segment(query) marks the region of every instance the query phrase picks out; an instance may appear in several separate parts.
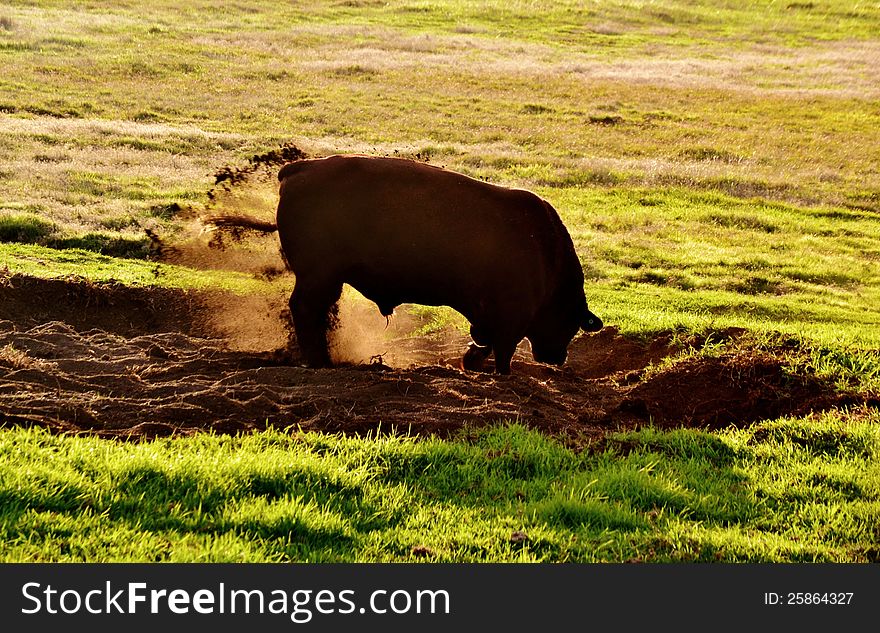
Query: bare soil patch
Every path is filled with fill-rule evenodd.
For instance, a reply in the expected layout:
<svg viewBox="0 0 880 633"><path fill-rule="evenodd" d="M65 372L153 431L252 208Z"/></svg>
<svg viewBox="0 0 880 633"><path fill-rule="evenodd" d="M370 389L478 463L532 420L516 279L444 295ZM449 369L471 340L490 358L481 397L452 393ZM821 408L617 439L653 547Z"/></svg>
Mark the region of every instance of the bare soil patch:
<svg viewBox="0 0 880 633"><path fill-rule="evenodd" d="M220 328L204 317L220 294L93 284L80 280L47 280L11 275L0 286L0 353L0 398L0 425L41 425L58 431L135 438L210 430L228 433L275 426L350 433L385 431L446 436L461 429L512 419L576 443L603 436L607 431L649 424L715 428L789 414L801 414L859 402L859 396L840 393L816 378L787 375L779 360L764 352L731 354L717 358L688 357L661 370L644 371L653 363L678 352L687 343L668 335L644 343L623 338L612 328L573 341L567 365L561 369L534 363L523 343L514 361L512 376L464 372L457 366L467 338L459 334L430 337L403 337L383 343L395 351L367 362L318 371L298 366L295 351L285 357L270 346L262 351L233 349ZM391 367L389 358L406 359L406 365Z"/></svg>

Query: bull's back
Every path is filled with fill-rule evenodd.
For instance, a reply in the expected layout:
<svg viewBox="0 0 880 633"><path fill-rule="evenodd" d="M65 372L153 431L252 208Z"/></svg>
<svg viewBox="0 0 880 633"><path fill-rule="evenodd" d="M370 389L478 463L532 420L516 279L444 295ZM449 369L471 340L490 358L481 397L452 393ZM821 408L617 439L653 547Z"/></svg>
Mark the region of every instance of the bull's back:
<svg viewBox="0 0 880 633"><path fill-rule="evenodd" d="M412 161L369 157L339 156L290 164L279 175L282 180L277 220L283 250L295 274L337 276L369 296L371 291L397 292L394 301L452 305L450 299L475 298L503 287L520 294L523 301L536 300L545 288L554 260L552 242L547 241L547 211L540 199L528 192L494 186L465 176Z"/></svg>

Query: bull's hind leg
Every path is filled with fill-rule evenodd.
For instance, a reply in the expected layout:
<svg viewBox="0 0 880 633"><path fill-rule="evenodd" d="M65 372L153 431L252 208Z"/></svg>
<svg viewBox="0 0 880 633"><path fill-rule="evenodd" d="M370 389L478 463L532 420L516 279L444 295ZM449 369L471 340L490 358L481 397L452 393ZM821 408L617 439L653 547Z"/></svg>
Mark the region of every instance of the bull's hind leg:
<svg viewBox="0 0 880 633"><path fill-rule="evenodd" d="M289 302L291 315L298 344L307 365L314 368L327 367L331 365L329 350L328 331L335 316L335 308L342 291L342 284L328 283L318 284L304 282L301 278L296 283Z"/></svg>

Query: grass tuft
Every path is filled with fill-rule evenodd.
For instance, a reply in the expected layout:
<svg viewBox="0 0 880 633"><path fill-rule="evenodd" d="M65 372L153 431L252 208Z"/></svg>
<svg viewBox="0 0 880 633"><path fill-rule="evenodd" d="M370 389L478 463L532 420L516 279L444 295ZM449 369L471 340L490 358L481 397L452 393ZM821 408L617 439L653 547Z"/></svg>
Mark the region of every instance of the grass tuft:
<svg viewBox="0 0 880 633"><path fill-rule="evenodd" d="M12 344L8 344L0 348L0 367L4 367L8 369L15 370L39 368L45 364L45 360L35 359L29 356L26 351L17 349Z"/></svg>

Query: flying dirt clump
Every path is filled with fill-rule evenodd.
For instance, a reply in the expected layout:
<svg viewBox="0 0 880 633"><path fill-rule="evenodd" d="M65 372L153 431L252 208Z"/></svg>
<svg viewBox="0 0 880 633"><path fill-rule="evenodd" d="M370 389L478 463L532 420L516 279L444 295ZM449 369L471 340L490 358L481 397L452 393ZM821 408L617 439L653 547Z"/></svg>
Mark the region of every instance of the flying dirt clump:
<svg viewBox="0 0 880 633"><path fill-rule="evenodd" d="M282 273L285 267L279 253L277 239L252 231L234 227L225 219L247 215L264 219L265 224L273 224L278 195L275 168L308 157L305 152L292 143L285 143L275 149L250 157L244 166L225 165L214 172L214 185L206 192L207 202L202 212L196 214L171 243L152 232L148 232L157 255L162 261L195 267L235 270L252 273L271 278Z"/></svg>
<svg viewBox="0 0 880 633"><path fill-rule="evenodd" d="M276 168L288 163L307 158L307 154L292 143L285 143L279 147L261 154L256 154L249 158L247 164L240 167L227 165L217 170L214 175L215 180L214 187L207 192L208 199L213 201L218 196L218 189L228 193L232 188L249 182L254 174L261 170L265 170L267 174L272 167Z"/></svg>
<svg viewBox="0 0 880 633"><path fill-rule="evenodd" d="M267 194L264 190L261 195L253 195L253 191L242 196L242 190L250 187L259 182L275 182L273 168L308 157L305 152L289 141L274 149L251 156L243 166L225 165L214 172L214 183L206 192L207 203L204 212L211 211L217 215L227 215L235 213L234 208L245 207L252 213L255 208L274 213L274 204L266 205ZM150 241L150 254L153 259L194 266L200 261L210 262L212 268L239 268L229 264L230 257L208 257L192 243L196 237L205 233L207 224L199 217L206 214L191 213L192 209L182 209L177 203L172 205L178 219L188 219L189 223L185 226L173 244L150 227L144 229ZM223 249L223 236L218 234L211 246Z"/></svg>

